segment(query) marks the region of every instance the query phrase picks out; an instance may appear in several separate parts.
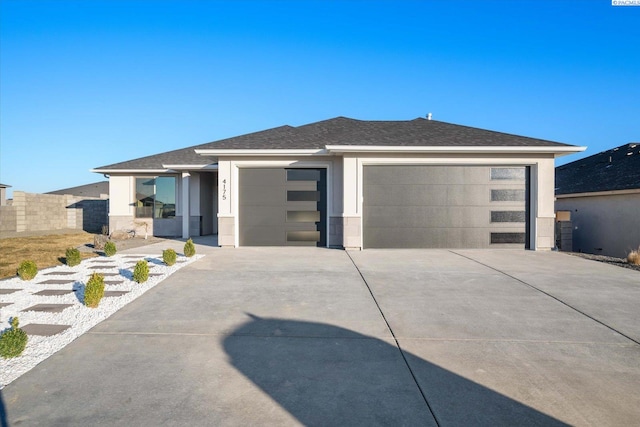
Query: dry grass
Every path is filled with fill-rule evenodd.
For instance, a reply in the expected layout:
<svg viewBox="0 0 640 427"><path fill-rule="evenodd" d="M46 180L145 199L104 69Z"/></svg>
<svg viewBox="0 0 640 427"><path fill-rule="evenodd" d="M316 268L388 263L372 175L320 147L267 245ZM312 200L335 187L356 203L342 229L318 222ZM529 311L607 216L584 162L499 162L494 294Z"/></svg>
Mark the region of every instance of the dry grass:
<svg viewBox="0 0 640 427"><path fill-rule="evenodd" d="M640 247L636 250L634 250L629 253L627 257L627 261L629 264L636 265L640 265Z"/></svg>
<svg viewBox="0 0 640 427"><path fill-rule="evenodd" d="M37 265L39 270L43 268L55 266L63 264L60 258L64 258L66 249L70 247L77 247L89 243L93 243L93 234L82 232L71 234L61 234L41 236L17 237L0 239L0 278L12 277L16 275L16 271L20 263L25 260L33 260ZM96 256L93 252L81 252L82 259Z"/></svg>

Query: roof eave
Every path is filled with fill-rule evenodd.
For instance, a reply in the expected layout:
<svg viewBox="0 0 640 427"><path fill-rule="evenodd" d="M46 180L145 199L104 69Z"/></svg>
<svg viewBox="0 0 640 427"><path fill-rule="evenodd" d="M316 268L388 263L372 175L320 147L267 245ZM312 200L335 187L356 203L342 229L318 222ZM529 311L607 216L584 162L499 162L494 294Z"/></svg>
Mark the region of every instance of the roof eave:
<svg viewBox="0 0 640 427"><path fill-rule="evenodd" d="M640 188L636 188L634 189L612 190L605 190L589 192L580 192L561 194L555 194L557 199L571 198L586 197L607 196L614 195L635 194L640 193Z"/></svg>
<svg viewBox="0 0 640 427"><path fill-rule="evenodd" d="M196 165L181 164L171 165L167 164L167 165L163 164L162 166L168 169L179 171L198 171L196 170L205 171L218 171L218 164Z"/></svg>
<svg viewBox="0 0 640 427"><path fill-rule="evenodd" d="M196 149L195 152L200 155L205 156L304 156L327 155L327 150L323 149Z"/></svg>
<svg viewBox="0 0 640 427"><path fill-rule="evenodd" d="M128 174L137 173L141 173L145 174L154 173L176 173L176 170L166 168L162 169L125 169L101 169L91 169L90 172L107 174L118 173L130 173Z"/></svg>
<svg viewBox="0 0 640 427"><path fill-rule="evenodd" d="M490 154L494 153L509 154L531 153L540 154L552 154L556 157L584 151L588 147L572 146L470 146L416 146L412 147L406 146L377 146L355 145L327 145L325 150L329 153L341 154L342 153L398 153L409 154L432 153L445 153L452 154L456 153L477 154Z"/></svg>

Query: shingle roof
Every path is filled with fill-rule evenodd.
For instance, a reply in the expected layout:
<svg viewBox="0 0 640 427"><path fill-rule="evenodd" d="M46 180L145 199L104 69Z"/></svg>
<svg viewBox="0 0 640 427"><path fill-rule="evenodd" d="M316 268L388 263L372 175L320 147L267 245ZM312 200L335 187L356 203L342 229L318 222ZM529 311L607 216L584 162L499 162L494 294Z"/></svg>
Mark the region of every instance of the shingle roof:
<svg viewBox="0 0 640 427"><path fill-rule="evenodd" d="M556 195L635 189L640 189L640 143L629 143L564 165L556 168L556 176L555 181Z"/></svg>
<svg viewBox="0 0 640 427"><path fill-rule="evenodd" d="M102 194L109 194L109 181L100 181L92 183L74 187L58 190L45 193L46 194L63 195L67 194L77 196L91 197L100 198Z"/></svg>
<svg viewBox="0 0 640 427"><path fill-rule="evenodd" d="M194 149L214 149L218 150L231 149L255 150L282 149L322 149L328 145L336 145L429 147L468 146L521 147L570 147L566 144L487 130L419 118L407 121L364 121L340 117L295 127L283 126L263 131L230 138L101 167L96 169L100 170L131 169L162 169L163 164L205 165L212 161L195 153Z"/></svg>

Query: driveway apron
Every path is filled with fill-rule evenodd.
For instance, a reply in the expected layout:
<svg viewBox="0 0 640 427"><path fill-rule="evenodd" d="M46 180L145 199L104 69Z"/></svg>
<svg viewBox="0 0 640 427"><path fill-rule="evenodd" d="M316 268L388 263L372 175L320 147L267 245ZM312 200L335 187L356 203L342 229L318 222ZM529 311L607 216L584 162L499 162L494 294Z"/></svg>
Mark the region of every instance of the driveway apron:
<svg viewBox="0 0 640 427"><path fill-rule="evenodd" d="M437 425L364 282L344 251L313 248L240 248L232 250L213 249L201 260L186 267L2 390L7 422L12 425L283 425Z"/></svg>
<svg viewBox="0 0 640 427"><path fill-rule="evenodd" d="M338 425L637 425L640 418L640 346L634 340L638 332L637 273L560 254L517 251L369 250L357 252L314 248L248 248L226 249L198 247L206 256L176 273L1 391L5 425ZM601 286L608 279L616 292Z"/></svg>
<svg viewBox="0 0 640 427"><path fill-rule="evenodd" d="M640 421L640 346L631 339L640 329L638 310L640 305L638 272L585 260L565 254L496 250L457 251L441 250L369 250L349 253L372 291L403 351L408 354L408 361L440 425L546 425L561 422L573 425L637 425ZM546 414L550 419L540 419L539 414ZM607 288L611 284L617 293Z"/></svg>

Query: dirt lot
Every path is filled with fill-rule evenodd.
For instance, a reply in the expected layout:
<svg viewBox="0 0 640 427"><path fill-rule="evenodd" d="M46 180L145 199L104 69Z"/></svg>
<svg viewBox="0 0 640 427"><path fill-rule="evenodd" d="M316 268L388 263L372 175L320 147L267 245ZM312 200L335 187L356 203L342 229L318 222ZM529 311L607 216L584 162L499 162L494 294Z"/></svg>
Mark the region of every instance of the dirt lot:
<svg viewBox="0 0 640 427"><path fill-rule="evenodd" d="M14 276L20 263L25 260L33 260L40 269L63 264L66 249L71 247L80 249L82 259L98 256L102 252L94 251L93 246L94 234L84 232L76 230L57 230L55 231L46 231L15 233L4 233L0 238L0 279ZM164 239L152 237L148 239L136 238L128 240L115 241L118 250L122 250L159 242Z"/></svg>

